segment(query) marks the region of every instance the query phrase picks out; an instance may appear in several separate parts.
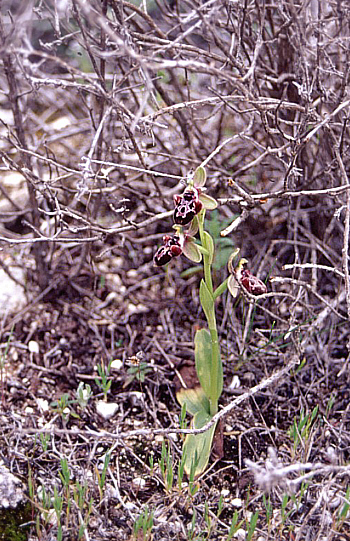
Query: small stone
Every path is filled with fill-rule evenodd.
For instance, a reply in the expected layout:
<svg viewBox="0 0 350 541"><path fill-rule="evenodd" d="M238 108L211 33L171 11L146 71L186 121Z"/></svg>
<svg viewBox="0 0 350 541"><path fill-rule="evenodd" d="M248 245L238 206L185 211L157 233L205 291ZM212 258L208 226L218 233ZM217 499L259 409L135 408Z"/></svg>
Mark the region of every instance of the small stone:
<svg viewBox="0 0 350 541"><path fill-rule="evenodd" d="M110 367L115 370L120 370L123 366L123 361L120 359L116 359L112 361Z"/></svg>
<svg viewBox="0 0 350 541"><path fill-rule="evenodd" d="M131 314L145 313L148 312L148 308L144 305L140 303L136 305L132 304L134 303L129 303L127 309L128 307L128 312Z"/></svg>
<svg viewBox="0 0 350 541"><path fill-rule="evenodd" d="M231 502L234 507L238 508L242 507L242 500L239 498L234 498Z"/></svg>
<svg viewBox="0 0 350 541"><path fill-rule="evenodd" d="M240 541L244 541L246 538L246 531L241 528L237 530L233 537L239 540Z"/></svg>
<svg viewBox="0 0 350 541"><path fill-rule="evenodd" d="M0 269L0 317L2 318L9 314L18 312L23 308L26 303L26 298L24 288L12 280L3 269ZM21 269L8 265L13 276L21 282L25 282L24 271Z"/></svg>
<svg viewBox="0 0 350 541"><path fill-rule="evenodd" d="M38 398L36 400L39 407L43 412L45 412L49 410L49 404L47 400L46 399Z"/></svg>
<svg viewBox="0 0 350 541"><path fill-rule="evenodd" d="M230 390L233 390L238 388L242 386L241 385L240 378L236 375L234 375L232 379L231 383L229 387Z"/></svg>
<svg viewBox="0 0 350 541"><path fill-rule="evenodd" d="M39 345L36 341L32 340L33 341L29 341L28 346L29 352L34 354L38 354L39 352Z"/></svg>
<svg viewBox="0 0 350 541"><path fill-rule="evenodd" d="M57 517L56 513L54 509L50 509L49 512L42 512L41 515L43 519L48 525L53 526L57 526L58 520L57 522Z"/></svg>
<svg viewBox="0 0 350 541"><path fill-rule="evenodd" d="M10 355L13 361L17 361L18 359L18 353L16 349L15 348L11 348L10 351Z"/></svg>
<svg viewBox="0 0 350 541"><path fill-rule="evenodd" d="M221 492L221 494L224 498L229 496L230 495L230 491L227 489L222 489Z"/></svg>
<svg viewBox="0 0 350 541"><path fill-rule="evenodd" d="M146 485L146 480L140 477L137 477L132 480L132 486L137 489L141 489L142 490Z"/></svg>
<svg viewBox="0 0 350 541"><path fill-rule="evenodd" d="M333 464L337 464L338 461L338 457L335 449L333 446L329 445L326 451L326 455L328 460Z"/></svg>
<svg viewBox="0 0 350 541"><path fill-rule="evenodd" d="M106 420L110 419L114 416L118 409L118 404L114 403L107 403L103 401L98 401L96 405L96 410L99 415Z"/></svg>
<svg viewBox="0 0 350 541"><path fill-rule="evenodd" d="M20 504L27 500L24 493L24 487L21 481L10 472L4 465L0 464L0 508L16 508Z"/></svg>

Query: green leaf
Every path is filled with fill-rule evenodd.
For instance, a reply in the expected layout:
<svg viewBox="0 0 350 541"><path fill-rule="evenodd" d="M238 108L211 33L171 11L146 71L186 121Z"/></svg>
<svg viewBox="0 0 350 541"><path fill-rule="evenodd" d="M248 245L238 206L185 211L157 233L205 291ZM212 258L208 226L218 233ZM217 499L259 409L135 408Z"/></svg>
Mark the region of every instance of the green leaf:
<svg viewBox="0 0 350 541"><path fill-rule="evenodd" d="M206 396L210 399L211 381L212 347L211 338L210 333L206 329L202 329L197 331L195 337L195 362L197 375L202 388Z"/></svg>
<svg viewBox="0 0 350 541"><path fill-rule="evenodd" d="M212 391L211 386L212 364L212 341L210 333L206 329L202 329L197 332L195 338L195 354L196 372L202 388L206 396L213 401L217 401L221 394L223 386L223 374L222 363L219 357L218 362L218 367L217 388L214 396L211 396Z"/></svg>
<svg viewBox="0 0 350 541"><path fill-rule="evenodd" d="M189 267L191 268L187 269L180 273L180 277L183 278L189 278L196 274L202 273L203 269L201 265L196 265L198 266Z"/></svg>
<svg viewBox="0 0 350 541"><path fill-rule="evenodd" d="M195 171L193 177L193 181L195 186L198 187L202 187L205 185L207 176L205 168L203 166L199 166Z"/></svg>
<svg viewBox="0 0 350 541"><path fill-rule="evenodd" d="M216 426L216 423L204 433L195 435L191 434L187 435L183 447L183 452L186 457L184 468L184 470L189 477L193 461L197 461L195 468L194 477L196 477L202 473L206 468L209 461L213 438ZM193 428L202 428L211 418L209 414L202 410L195 415L193 422Z"/></svg>
<svg viewBox="0 0 350 541"><path fill-rule="evenodd" d="M200 289L199 293L200 297L200 301L208 322L209 328L215 328L215 318L214 305L214 301L213 297L208 288L204 280L202 278L200 285Z"/></svg>
<svg viewBox="0 0 350 541"><path fill-rule="evenodd" d="M181 406L186 403L186 411L194 416L196 414L200 411L205 411L209 416L210 405L208 400L202 388L199 386L193 389L184 389L184 388L177 392L176 397Z"/></svg>

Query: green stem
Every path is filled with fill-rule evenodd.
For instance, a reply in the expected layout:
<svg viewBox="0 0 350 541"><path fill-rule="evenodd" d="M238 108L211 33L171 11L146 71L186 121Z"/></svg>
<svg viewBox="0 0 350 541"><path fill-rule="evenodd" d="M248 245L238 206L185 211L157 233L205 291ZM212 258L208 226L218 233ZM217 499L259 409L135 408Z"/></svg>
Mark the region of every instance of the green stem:
<svg viewBox="0 0 350 541"><path fill-rule="evenodd" d="M208 288L211 294L213 292L213 288L211 272L211 267L210 262L209 255L203 254L204 279ZM205 247L204 232L204 226L205 210L202 210L198 217L199 231L201 243L203 247Z"/></svg>

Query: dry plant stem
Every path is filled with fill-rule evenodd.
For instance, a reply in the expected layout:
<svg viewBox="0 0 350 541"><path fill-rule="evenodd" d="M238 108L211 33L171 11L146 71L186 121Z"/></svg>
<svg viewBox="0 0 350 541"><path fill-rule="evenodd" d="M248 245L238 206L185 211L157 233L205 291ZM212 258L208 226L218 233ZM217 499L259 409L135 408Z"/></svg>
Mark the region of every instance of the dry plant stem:
<svg viewBox="0 0 350 541"><path fill-rule="evenodd" d="M343 184L347 189L346 194L345 220L344 229L344 235L342 253L342 261L345 278L346 303L347 305L348 318L350 321L350 287L349 264L348 256L349 246L350 220L350 191L349 193L350 186L349 181L342 158L340 154L338 145L333 133L332 133L334 144L334 150L339 166L341 173ZM350 349L350 342L347 347Z"/></svg>
<svg viewBox="0 0 350 541"><path fill-rule="evenodd" d="M173 211L169 211L158 214L139 223L120 227L107 229L108 228L95 227L91 226L91 230L98 230L101 234L93 237L84 238L78 237L59 237L60 233L53 237L47 237L43 236L35 238L19 239L0 237L0 242L4 242L10 245L16 245L43 242L50 242L65 243L74 245L74 243L78 244L83 243L91 243L101 239L102 234L113 234L136 230L144 228L157 221L161 221L165 218L172 216Z"/></svg>
<svg viewBox="0 0 350 541"><path fill-rule="evenodd" d="M307 282L302 281L291 278L278 277L274 277L269 280L275 283L289 283L295 285L304 287L314 295L333 312L336 316L342 320L346 320L348 319L341 314L323 297L318 293L312 289L311 285ZM337 303L338 305L338 301L336 299Z"/></svg>
<svg viewBox="0 0 350 541"><path fill-rule="evenodd" d="M235 95L233 96L225 96L225 100L236 103L247 102L253 106L247 112L255 112L257 107L267 111L276 109L276 107L280 106L284 109L289 110L295 110L303 112L304 108L297 104L284 102L270 98L266 98L250 99L245 96L239 95ZM162 108L155 112L142 118L143 120L148 122L164 114L171 114L175 111L183 109L200 107L204 105L216 105L222 101L222 97L209 97L209 98L178 103L171 106Z"/></svg>
<svg viewBox="0 0 350 541"><path fill-rule="evenodd" d="M328 124L329 124L330 120L345 108L347 108L350 104L350 100L346 100L346 101L342 103L333 111L329 114L307 134L303 141L303 143L305 143L309 142L314 135L324 126Z"/></svg>
<svg viewBox="0 0 350 541"><path fill-rule="evenodd" d="M338 187L314 190L287 191L283 190L274 192L266 192L255 194L250 194L251 198L255 205L259 205L263 204L269 199L288 199L292 197L298 198L302 196L314 196L318 195L323 196L323 195L336 196L342 193L346 192L350 190L350 185L349 184L345 185L339 186ZM226 204L231 202L235 203L239 202L238 196L235 198L219 198L219 204ZM242 196L241 200L245 200Z"/></svg>
<svg viewBox="0 0 350 541"><path fill-rule="evenodd" d="M317 270L318 269L327 271L332 272L338 276L344 279L346 275L337 269L329 266L316 264L317 263L305 263L301 264L295 263L292 264L287 264L283 266L284 271L285 270L297 268L308 269L313 269Z"/></svg>

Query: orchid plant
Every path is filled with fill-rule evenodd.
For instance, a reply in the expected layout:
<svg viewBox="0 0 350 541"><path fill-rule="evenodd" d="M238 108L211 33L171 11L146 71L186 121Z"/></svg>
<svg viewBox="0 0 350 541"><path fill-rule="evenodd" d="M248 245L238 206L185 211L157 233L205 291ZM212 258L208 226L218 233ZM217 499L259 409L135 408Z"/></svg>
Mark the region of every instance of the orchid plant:
<svg viewBox="0 0 350 541"><path fill-rule="evenodd" d="M200 385L194 389L184 388L177 393L177 399L182 407L186 407L186 411L193 416L192 427L196 429L202 428L218 411L218 402L223 389L223 369L219 345L215 309L215 300L228 288L233 296L237 296L241 286L254 295L266 293L266 285L253 275L245 267L247 260L242 258L235 268L233 262L238 253L237 249L231 256L228 265L230 277L214 289L212 274L212 265L214 257L214 240L204 228L205 212L217 208L217 201L205 193L206 173L204 167L200 166L187 178L187 185L182 195L175 195L174 226L175 234L163 236L163 243L154 256L155 266L163 266L182 253L195 263L203 262L204 276L200 283L199 298L209 327L197 331L194 339L195 349L195 366ZM206 431L197 435L187 434L184 443L183 452L185 459L185 470L187 474L197 476L205 470L209 460L216 425L215 423ZM195 239L199 232L199 244Z"/></svg>

